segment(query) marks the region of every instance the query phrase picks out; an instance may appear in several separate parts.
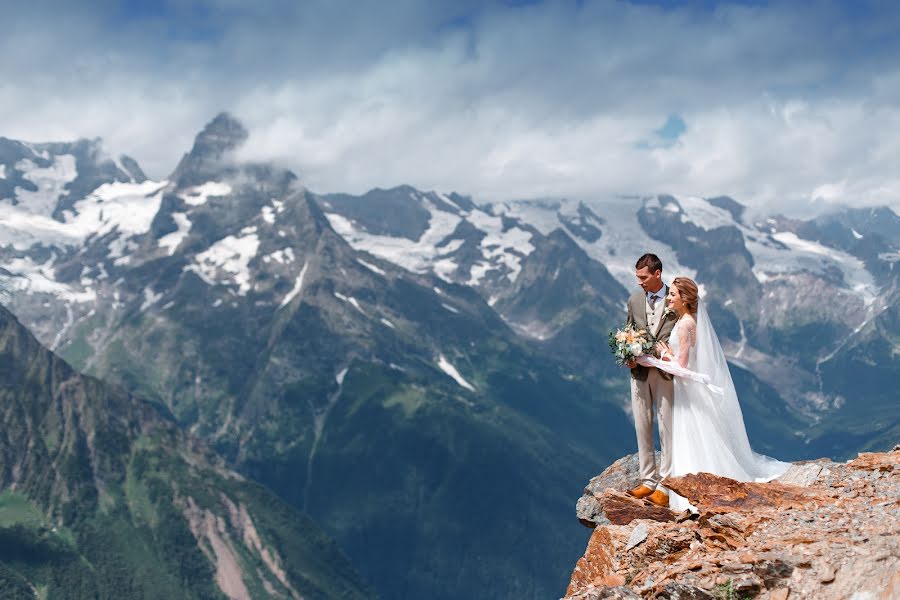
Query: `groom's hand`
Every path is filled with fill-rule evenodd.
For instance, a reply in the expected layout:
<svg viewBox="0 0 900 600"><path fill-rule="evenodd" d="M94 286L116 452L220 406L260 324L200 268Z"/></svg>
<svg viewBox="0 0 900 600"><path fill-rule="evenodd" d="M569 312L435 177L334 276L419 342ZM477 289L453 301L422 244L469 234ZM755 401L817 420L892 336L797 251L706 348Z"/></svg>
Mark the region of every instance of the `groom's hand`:
<svg viewBox="0 0 900 600"><path fill-rule="evenodd" d="M672 360L672 355L670 347L666 344L662 342L657 342L655 345L655 349L659 357L663 360Z"/></svg>

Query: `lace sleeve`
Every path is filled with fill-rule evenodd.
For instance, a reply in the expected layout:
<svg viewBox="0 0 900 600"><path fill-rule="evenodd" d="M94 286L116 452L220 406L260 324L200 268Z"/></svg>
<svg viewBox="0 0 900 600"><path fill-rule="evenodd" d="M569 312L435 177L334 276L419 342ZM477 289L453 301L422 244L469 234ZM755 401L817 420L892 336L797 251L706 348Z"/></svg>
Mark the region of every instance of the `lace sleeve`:
<svg viewBox="0 0 900 600"><path fill-rule="evenodd" d="M685 322L678 328L677 335L678 339L676 360L680 366L687 368L689 361L691 348L695 345L696 339L696 321L692 318L686 315L684 319Z"/></svg>

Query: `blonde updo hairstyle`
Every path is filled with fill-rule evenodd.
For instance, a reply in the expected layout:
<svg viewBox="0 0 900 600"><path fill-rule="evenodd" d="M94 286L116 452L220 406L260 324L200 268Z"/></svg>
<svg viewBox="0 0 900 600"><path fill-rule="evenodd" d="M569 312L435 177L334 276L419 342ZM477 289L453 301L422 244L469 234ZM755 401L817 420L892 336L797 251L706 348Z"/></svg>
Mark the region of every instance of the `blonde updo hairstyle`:
<svg viewBox="0 0 900 600"><path fill-rule="evenodd" d="M676 277L673 281L672 285L679 291L681 298L690 314L695 315L698 309L699 297L699 292L697 284L689 278L683 277Z"/></svg>

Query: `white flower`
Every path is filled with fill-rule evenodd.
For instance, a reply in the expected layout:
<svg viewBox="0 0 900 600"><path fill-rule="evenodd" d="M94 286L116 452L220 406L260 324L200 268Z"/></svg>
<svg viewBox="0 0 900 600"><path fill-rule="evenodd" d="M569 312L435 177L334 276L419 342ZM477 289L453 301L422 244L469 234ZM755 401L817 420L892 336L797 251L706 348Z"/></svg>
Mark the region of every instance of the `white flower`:
<svg viewBox="0 0 900 600"><path fill-rule="evenodd" d="M629 350L632 355L636 357L643 355L643 349L641 343L634 343L629 346Z"/></svg>

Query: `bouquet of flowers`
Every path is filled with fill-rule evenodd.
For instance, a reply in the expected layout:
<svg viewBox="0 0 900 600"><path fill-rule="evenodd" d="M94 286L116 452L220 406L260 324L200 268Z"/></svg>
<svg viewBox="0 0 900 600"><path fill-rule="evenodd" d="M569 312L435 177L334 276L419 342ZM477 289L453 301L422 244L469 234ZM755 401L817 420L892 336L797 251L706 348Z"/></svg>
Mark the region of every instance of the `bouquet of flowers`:
<svg viewBox="0 0 900 600"><path fill-rule="evenodd" d="M636 329L632 324L609 334L609 346L618 364L623 365L628 362L636 360L638 357L652 353L655 341L646 329Z"/></svg>

